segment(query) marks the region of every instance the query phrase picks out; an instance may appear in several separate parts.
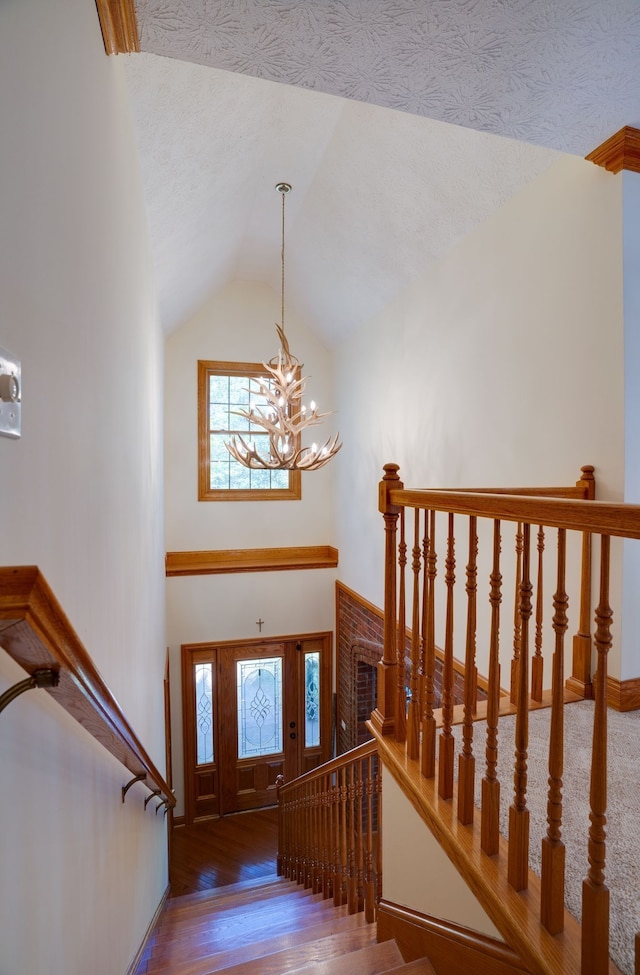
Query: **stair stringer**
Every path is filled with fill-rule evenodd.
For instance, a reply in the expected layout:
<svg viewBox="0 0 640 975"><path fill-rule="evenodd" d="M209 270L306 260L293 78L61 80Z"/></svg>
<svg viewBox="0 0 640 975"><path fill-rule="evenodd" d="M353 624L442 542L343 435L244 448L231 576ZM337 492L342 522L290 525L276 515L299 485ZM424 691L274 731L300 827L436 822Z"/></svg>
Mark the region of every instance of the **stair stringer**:
<svg viewBox="0 0 640 975"><path fill-rule="evenodd" d="M532 975L581 975L581 926L565 909L565 929L558 935L550 935L540 922L540 879L529 869L528 888L517 893L507 882L507 843L501 836L498 855L490 857L481 851L479 822L464 826L457 820L457 794L450 800L441 799L437 790L437 772L432 780L421 775L419 762L407 758L404 744L379 734L369 725L377 740L379 755L386 773L392 776L471 891L505 942L521 959ZM610 975L619 975L617 967L610 962Z"/></svg>

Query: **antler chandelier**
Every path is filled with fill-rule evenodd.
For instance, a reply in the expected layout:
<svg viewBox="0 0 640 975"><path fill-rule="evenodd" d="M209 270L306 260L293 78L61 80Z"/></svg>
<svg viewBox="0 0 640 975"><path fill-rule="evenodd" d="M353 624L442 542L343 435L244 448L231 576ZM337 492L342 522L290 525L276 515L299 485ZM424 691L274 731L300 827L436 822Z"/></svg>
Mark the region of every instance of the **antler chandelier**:
<svg viewBox="0 0 640 975"><path fill-rule="evenodd" d="M226 444L227 450L243 466L254 469L316 470L322 467L338 453L342 446L338 434L328 437L322 444L314 443L306 448L300 444L302 431L321 422L329 413L320 413L312 400L308 409L302 400L307 377L301 378L302 365L290 351L284 328L285 262L285 197L291 190L291 184L281 182L274 187L282 196L281 298L281 325L275 324L281 346L277 356L263 364L267 376L257 380L249 379L256 386L249 392L258 393L263 404L249 409L233 410L234 414L245 418L254 431L269 434L269 454L258 452L254 440L235 433Z"/></svg>

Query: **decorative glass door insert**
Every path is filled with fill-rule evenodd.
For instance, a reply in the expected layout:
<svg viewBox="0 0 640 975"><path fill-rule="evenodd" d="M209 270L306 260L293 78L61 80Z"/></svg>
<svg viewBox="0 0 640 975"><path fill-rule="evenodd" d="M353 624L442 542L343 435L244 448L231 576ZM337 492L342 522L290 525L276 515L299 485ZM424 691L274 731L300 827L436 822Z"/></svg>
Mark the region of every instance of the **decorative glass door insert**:
<svg viewBox="0 0 640 975"><path fill-rule="evenodd" d="M307 748L320 746L320 651L314 651L304 653L304 745Z"/></svg>
<svg viewBox="0 0 640 975"><path fill-rule="evenodd" d="M195 690L196 738L196 762L198 766L212 763L214 759L213 689L212 673L213 667L212 662L194 664Z"/></svg>
<svg viewBox="0 0 640 975"><path fill-rule="evenodd" d="M283 731L282 724L283 704L282 657L272 657L253 660L238 660L236 666L238 721L238 759L261 757L280 753L283 749Z"/></svg>

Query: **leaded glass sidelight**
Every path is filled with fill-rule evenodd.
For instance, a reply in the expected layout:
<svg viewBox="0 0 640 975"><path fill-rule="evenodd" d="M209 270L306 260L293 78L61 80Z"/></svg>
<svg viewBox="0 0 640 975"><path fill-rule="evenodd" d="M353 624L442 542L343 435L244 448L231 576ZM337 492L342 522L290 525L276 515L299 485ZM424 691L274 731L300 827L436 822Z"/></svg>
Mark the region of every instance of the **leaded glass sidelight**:
<svg viewBox="0 0 640 975"><path fill-rule="evenodd" d="M281 752L283 748L282 713L282 657L273 657L256 660L242 660L237 662L238 751L239 759L263 756Z"/></svg>
<svg viewBox="0 0 640 975"><path fill-rule="evenodd" d="M213 667L212 663L194 664L195 676L195 703L196 725L196 765L211 764L214 760L213 719L213 699L212 695Z"/></svg>
<svg viewBox="0 0 640 975"><path fill-rule="evenodd" d="M320 745L320 677L319 673L320 655L318 651L305 653L305 694L304 703L305 725L305 747L316 747Z"/></svg>

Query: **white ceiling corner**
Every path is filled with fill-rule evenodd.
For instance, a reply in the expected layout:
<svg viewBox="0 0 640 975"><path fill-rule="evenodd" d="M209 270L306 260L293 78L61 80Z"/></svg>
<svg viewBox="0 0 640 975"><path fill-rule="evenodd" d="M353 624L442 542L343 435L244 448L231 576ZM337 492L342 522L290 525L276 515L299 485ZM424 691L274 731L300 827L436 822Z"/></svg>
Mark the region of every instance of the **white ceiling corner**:
<svg viewBox="0 0 640 975"><path fill-rule="evenodd" d="M258 279L279 287L279 199L273 186L283 178L294 185L287 203L288 297L327 342L334 344L374 314L402 288L564 152L583 156L625 124L640 126L640 5L634 0L327 0L317 3L282 0L136 0L143 53L126 57L126 70L135 119L163 323L168 331L183 322L211 293L233 277Z"/></svg>

